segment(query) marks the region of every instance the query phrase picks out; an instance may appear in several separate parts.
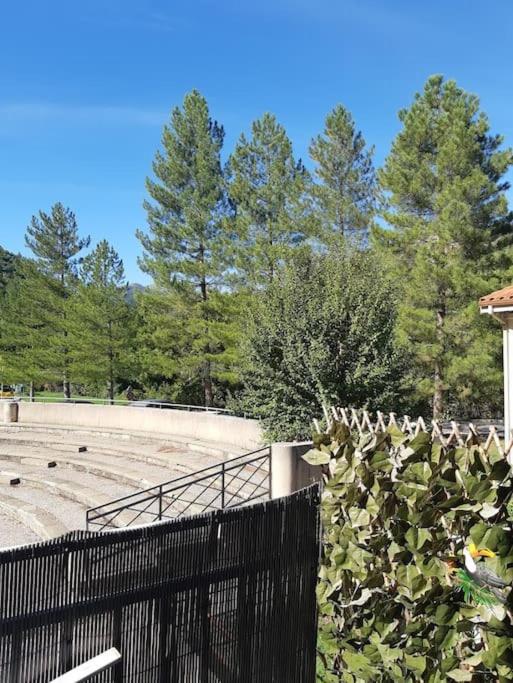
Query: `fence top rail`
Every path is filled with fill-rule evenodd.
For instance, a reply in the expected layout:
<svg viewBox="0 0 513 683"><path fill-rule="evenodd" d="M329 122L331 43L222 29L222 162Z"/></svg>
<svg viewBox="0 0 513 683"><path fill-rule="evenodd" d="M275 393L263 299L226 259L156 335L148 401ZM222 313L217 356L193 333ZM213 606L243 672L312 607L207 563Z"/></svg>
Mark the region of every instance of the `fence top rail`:
<svg viewBox="0 0 513 683"><path fill-rule="evenodd" d="M471 421L462 424L454 420L443 421L432 419L427 421L421 416L414 418L407 415L399 416L394 412L386 413L378 410L374 413L364 409L358 409L351 407L334 407L328 408L323 406L324 417L328 429L334 420L339 421L346 425L349 429L358 431L360 435L367 433L374 433L395 427L405 434L414 436L421 432L429 433L433 439L438 440L444 447L457 446L464 447L477 441L487 453L493 445L500 454L507 457L509 464L513 466L513 439L500 434L500 422L493 420L478 420L476 425ZM318 420L314 420L314 427L319 434L323 431Z"/></svg>
<svg viewBox="0 0 513 683"><path fill-rule="evenodd" d="M233 470L268 458L270 453L270 446L266 446L254 451L235 457L193 473L187 474L148 488L119 498L99 506L87 510L88 519L93 520L103 516L100 512L112 514L126 508L127 501L143 502L151 498L170 493L181 488L202 482L212 477L221 475L223 471L227 473ZM114 508L110 506L118 505Z"/></svg>
<svg viewBox="0 0 513 683"><path fill-rule="evenodd" d="M143 408L156 407L162 409L173 409L194 412L196 411L203 412L255 419L247 411L238 411L220 407L175 403L167 401L160 401L157 399L142 399L134 400L122 399L86 398L82 398L79 396L70 398L50 396L36 396L32 398L26 395L10 397L2 400L10 401L14 400L27 402L50 403L76 404L85 405L116 405Z"/></svg>

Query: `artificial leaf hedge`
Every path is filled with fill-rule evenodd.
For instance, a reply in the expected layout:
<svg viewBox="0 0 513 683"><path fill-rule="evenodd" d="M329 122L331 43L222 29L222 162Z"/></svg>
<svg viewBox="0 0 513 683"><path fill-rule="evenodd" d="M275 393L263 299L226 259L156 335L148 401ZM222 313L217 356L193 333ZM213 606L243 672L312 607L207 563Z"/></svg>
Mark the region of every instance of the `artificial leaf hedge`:
<svg viewBox="0 0 513 683"><path fill-rule="evenodd" d="M425 433L407 437L396 426L377 434L354 435L344 424L335 421L327 434L314 435L314 448L303 457L312 464L323 465L325 484L322 506L324 543L318 588L319 632L318 680L326 683L372 681L513 681L513 595L504 608L468 605L448 561L462 561L462 547L472 540L479 546L492 548L499 556L485 561L504 579L513 582L513 529L509 514L512 478L506 457L496 449L486 452L476 439L465 447L445 447Z"/></svg>

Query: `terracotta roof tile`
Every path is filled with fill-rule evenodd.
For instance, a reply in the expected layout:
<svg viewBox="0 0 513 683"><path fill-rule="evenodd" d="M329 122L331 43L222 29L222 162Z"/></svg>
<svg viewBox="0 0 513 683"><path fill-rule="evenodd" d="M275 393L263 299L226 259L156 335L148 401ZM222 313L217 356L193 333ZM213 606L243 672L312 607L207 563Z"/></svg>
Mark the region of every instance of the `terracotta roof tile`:
<svg viewBox="0 0 513 683"><path fill-rule="evenodd" d="M482 297L479 299L479 303L480 307L493 306L513 306L513 285L509 286Z"/></svg>

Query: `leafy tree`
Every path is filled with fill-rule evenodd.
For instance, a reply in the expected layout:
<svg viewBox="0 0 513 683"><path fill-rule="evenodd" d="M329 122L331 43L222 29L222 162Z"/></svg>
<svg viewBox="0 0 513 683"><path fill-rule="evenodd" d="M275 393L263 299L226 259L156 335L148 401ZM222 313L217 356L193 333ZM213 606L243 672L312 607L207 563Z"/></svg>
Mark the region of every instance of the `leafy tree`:
<svg viewBox="0 0 513 683"><path fill-rule="evenodd" d="M380 175L381 184L388 194L389 204L385 217L391 229L381 229L376 232L377 239L390 255L393 274L403 286L397 329L398 340L411 359L417 397L431 399L434 418L442 416L449 400L456 398L463 400L470 395L490 396L496 390L498 353L497 346L487 344L487 337L480 338L485 323L477 321L477 298L500 284L506 277L510 260L504 245L511 233L511 217L506 203L504 174L513 162L512 150L501 148L502 137L490 134L489 120L480 110L478 98L465 92L452 81L445 82L441 76L433 76L426 82L423 92L417 95L411 107L400 112L399 116L402 126Z"/></svg>
<svg viewBox="0 0 513 683"><path fill-rule="evenodd" d="M312 186L321 228L320 236L323 241L329 241L333 235L354 237L366 241L369 229L375 213L377 192L375 172L372 160L373 148L368 149L361 132L357 131L351 113L341 105L337 105L326 117L324 133L313 139L309 149L310 158L316 163L315 174L319 182Z"/></svg>
<svg viewBox="0 0 513 683"><path fill-rule="evenodd" d="M268 113L253 123L251 139L242 134L228 163L230 179L229 190L230 196L236 207L235 227L238 238L236 254L236 264L244 281L254 286L261 286L272 282L279 266L291 253L291 249L304 240L310 231L308 204L306 192L309 182L309 177L302 163L294 159L292 145L283 126L279 124L273 114Z"/></svg>
<svg viewBox="0 0 513 683"><path fill-rule="evenodd" d="M275 279L250 312L243 349L242 379L244 383L243 408L262 417L270 439L280 440L307 437L312 419L318 415L322 405L352 405L395 410L400 406L402 363L394 348L395 294L392 284L383 276L380 263L373 252L357 252L339 245L322 254L313 254L303 248L276 274Z"/></svg>
<svg viewBox="0 0 513 683"><path fill-rule="evenodd" d="M71 368L73 377L80 381L102 387L107 387L107 394L110 399L114 400L116 381L127 373L133 358L134 335L133 316L126 298L127 287L124 272L123 263L118 254L106 240L102 240L90 255L84 258L80 269L81 281L69 302L68 331L68 339L71 358Z"/></svg>
<svg viewBox="0 0 513 683"><path fill-rule="evenodd" d="M160 316L155 339L166 335L173 339L169 346L180 353L176 368L189 381L201 380L205 405L212 405L215 392L214 382L218 376L218 365L223 366L228 334L218 303L229 263L229 237L223 223L229 209L226 196L220 155L224 137L224 129L210 118L207 102L199 92L193 91L185 97L182 109L177 107L172 112L170 124L165 126L162 140L163 150L157 153L153 166L155 180L147 179L147 189L153 201L144 202L148 218L149 234L137 233L145 252L140 261L141 268L154 278L156 289L147 301L150 309L156 297L161 296L163 310L169 311L166 319Z"/></svg>
<svg viewBox="0 0 513 683"><path fill-rule="evenodd" d="M67 302L76 283L78 255L81 250L89 245L89 238L79 238L76 218L72 211L58 202L52 208L50 214L40 211L37 217L33 216L31 223L26 232L26 244L35 256L39 274L31 269L31 274L39 280L41 290L38 294L44 309L43 320L44 333L46 337L46 356L48 376L60 375L63 383L64 397L70 398L69 351L67 317Z"/></svg>

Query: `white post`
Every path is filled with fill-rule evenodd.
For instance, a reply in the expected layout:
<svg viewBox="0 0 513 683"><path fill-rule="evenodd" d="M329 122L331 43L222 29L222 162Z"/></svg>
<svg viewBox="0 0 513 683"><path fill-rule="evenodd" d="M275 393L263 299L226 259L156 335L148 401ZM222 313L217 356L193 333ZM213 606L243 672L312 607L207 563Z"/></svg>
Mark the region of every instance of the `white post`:
<svg viewBox="0 0 513 683"><path fill-rule="evenodd" d="M53 679L52 683L81 683L89 680L101 672L112 667L121 661L121 656L118 650L114 647L78 666L57 678Z"/></svg>
<svg viewBox="0 0 513 683"><path fill-rule="evenodd" d="M480 313L491 315L499 321L503 330L503 365L504 387L503 391L504 399L504 445L507 450L512 441L513 419L513 285L497 291L479 299ZM513 467L513 450L508 456Z"/></svg>
<svg viewBox="0 0 513 683"><path fill-rule="evenodd" d="M513 316L502 314L501 319L503 330L503 361L504 383L504 439L506 447L509 445L512 435L511 431L513 428Z"/></svg>

